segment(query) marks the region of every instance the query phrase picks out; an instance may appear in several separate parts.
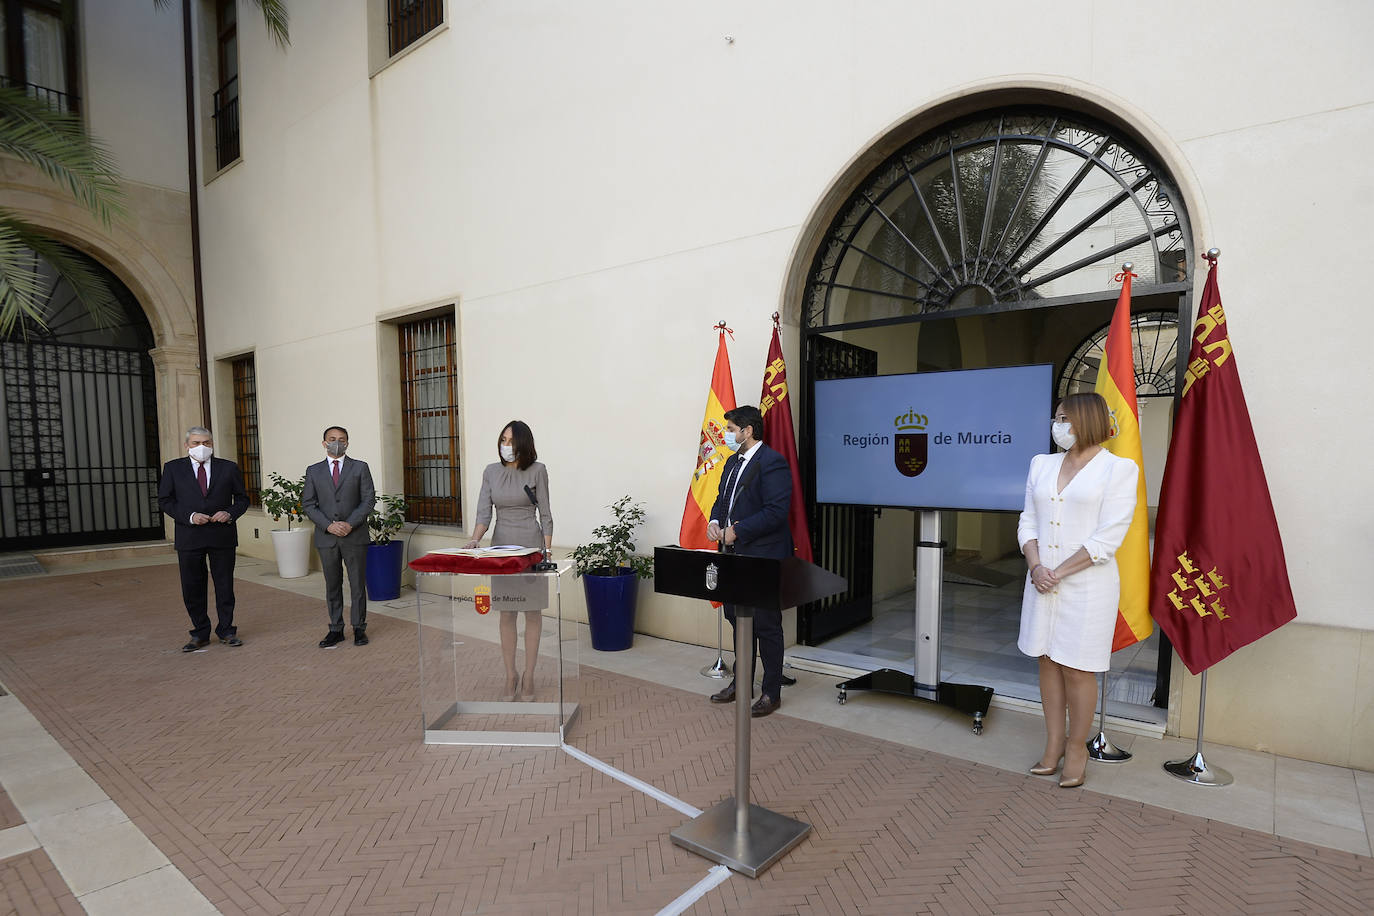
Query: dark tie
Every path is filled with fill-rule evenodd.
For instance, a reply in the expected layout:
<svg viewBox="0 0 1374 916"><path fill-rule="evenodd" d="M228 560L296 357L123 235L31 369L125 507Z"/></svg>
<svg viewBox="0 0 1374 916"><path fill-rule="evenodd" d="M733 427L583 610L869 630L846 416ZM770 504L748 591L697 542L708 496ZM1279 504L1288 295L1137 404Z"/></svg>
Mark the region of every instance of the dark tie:
<svg viewBox="0 0 1374 916"><path fill-rule="evenodd" d="M202 496L208 495L208 484L207 473L205 469L204 463L199 463L197 469L197 479Z"/></svg>
<svg viewBox="0 0 1374 916"><path fill-rule="evenodd" d="M339 483L339 461L332 461L332 478L334 486L337 487Z"/></svg>
<svg viewBox="0 0 1374 916"><path fill-rule="evenodd" d="M727 493L727 502L726 527L729 527L732 512L735 493L744 462L741 459L732 470L731 476L727 483L726 489Z"/></svg>

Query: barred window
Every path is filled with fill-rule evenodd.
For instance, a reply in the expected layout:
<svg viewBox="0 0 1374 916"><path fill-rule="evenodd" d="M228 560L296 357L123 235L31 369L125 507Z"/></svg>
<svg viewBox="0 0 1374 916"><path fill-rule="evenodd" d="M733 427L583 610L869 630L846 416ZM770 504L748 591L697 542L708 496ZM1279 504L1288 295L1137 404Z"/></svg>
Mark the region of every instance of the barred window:
<svg viewBox="0 0 1374 916"><path fill-rule="evenodd" d="M16 88L58 112L73 114L80 112L80 98L76 94L79 56L76 52L76 20L70 0L0 0L0 86Z"/></svg>
<svg viewBox="0 0 1374 916"><path fill-rule="evenodd" d="M213 94L213 119L217 168L222 169L240 157L239 89L237 83L238 70L236 6L234 0L215 0L217 79L219 87Z"/></svg>
<svg viewBox="0 0 1374 916"><path fill-rule="evenodd" d="M261 470L255 367L253 355L232 360L235 431L237 458L251 506L260 506Z"/></svg>
<svg viewBox="0 0 1374 916"><path fill-rule="evenodd" d="M407 521L461 526L456 348L456 321L452 314L399 325L401 379L404 493L408 504Z"/></svg>
<svg viewBox="0 0 1374 916"><path fill-rule="evenodd" d="M388 0L387 5L388 39L389 53L393 56L426 34L438 27L443 21L443 0Z"/></svg>

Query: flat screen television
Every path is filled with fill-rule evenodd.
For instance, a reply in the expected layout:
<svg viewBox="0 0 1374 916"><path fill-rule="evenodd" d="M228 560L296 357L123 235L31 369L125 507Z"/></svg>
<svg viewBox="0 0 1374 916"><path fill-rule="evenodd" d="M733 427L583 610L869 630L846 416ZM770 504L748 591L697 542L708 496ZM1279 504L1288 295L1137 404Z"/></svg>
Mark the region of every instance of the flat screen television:
<svg viewBox="0 0 1374 916"><path fill-rule="evenodd" d="M816 381L814 393L816 500L823 503L959 510L1022 510L1025 482L1032 456L1050 451L1052 365L942 371Z"/></svg>

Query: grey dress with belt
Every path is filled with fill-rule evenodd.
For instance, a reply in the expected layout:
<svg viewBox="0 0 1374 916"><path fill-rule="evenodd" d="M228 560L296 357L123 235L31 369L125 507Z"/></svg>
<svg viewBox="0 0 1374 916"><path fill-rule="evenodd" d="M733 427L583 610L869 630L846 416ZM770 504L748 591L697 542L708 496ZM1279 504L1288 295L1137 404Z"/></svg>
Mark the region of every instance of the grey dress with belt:
<svg viewBox="0 0 1374 916"><path fill-rule="evenodd" d="M495 461L484 469L474 525L491 527L491 545L496 546L516 545L543 549L545 536L552 537L553 522L550 510L548 477L545 465L536 461L524 470ZM535 611L548 607L547 584L543 576L500 576L492 578L492 600L494 609L501 611ZM537 512L525 490L526 485L533 489L537 502ZM490 526L494 508L496 516L495 526Z"/></svg>

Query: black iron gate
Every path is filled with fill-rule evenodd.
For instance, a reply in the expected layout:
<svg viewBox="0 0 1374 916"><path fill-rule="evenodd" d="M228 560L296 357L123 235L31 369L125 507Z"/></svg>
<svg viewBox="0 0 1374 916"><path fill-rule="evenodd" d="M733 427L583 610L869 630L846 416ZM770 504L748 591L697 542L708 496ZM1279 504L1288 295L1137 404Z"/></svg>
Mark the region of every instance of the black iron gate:
<svg viewBox="0 0 1374 916"><path fill-rule="evenodd" d="M0 344L0 551L163 538L164 530L156 501L159 451L154 371L148 352L154 343L151 327L139 303L119 279L94 260L71 248L67 256L81 261L104 281L114 303L93 316L48 262L33 252L17 259L40 294L34 302L42 323L24 317Z"/></svg>
<svg viewBox="0 0 1374 916"><path fill-rule="evenodd" d="M877 375L877 352L819 334L812 334L807 337L808 352L806 361L807 391L803 441L812 445L813 451L807 464L807 505L811 507L810 528L815 563L847 579L848 587L845 592L801 607L798 614L798 642L807 645L817 645L833 636L871 620L873 603L874 521L875 510L871 507L816 503L814 440L814 381Z"/></svg>
<svg viewBox="0 0 1374 916"><path fill-rule="evenodd" d="M158 474L156 409L151 362L146 352L47 342L10 342L0 344L0 415L0 550L161 538L164 533L156 500Z"/></svg>

